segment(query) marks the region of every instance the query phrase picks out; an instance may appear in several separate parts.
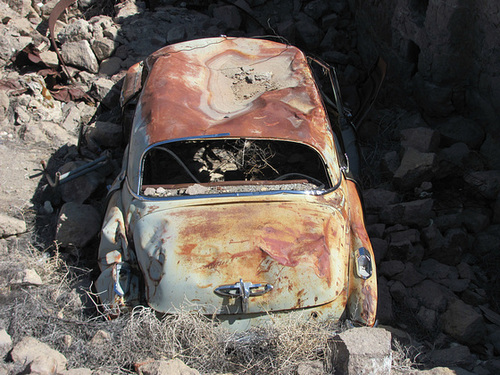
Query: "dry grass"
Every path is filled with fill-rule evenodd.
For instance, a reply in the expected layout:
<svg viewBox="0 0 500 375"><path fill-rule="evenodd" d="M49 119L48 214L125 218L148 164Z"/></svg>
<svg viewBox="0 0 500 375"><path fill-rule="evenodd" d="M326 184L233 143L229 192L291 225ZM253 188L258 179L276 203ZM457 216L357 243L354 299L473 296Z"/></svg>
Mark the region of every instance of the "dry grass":
<svg viewBox="0 0 500 375"><path fill-rule="evenodd" d="M326 357L328 349L327 341L337 332L337 327L314 321L304 321L295 315L273 316L265 328L254 328L244 333L230 332L206 317L181 310L176 314L159 319L151 309L143 307L137 308L131 313L109 322L97 314L95 307L89 297L90 270L69 266L56 249L52 249L53 255L49 256L33 247L28 240L9 242L8 251L0 260L0 276L2 280L2 293L0 297L0 328L5 328L16 343L26 336L34 336L67 356L69 367L101 368L115 374L132 373L135 364L151 359L164 359L179 358L187 364L203 373L228 372L247 374L289 374L295 372L299 364ZM40 286L11 286L7 281L13 269L34 268L45 283ZM109 339L94 343L92 339L99 330L109 332Z"/></svg>

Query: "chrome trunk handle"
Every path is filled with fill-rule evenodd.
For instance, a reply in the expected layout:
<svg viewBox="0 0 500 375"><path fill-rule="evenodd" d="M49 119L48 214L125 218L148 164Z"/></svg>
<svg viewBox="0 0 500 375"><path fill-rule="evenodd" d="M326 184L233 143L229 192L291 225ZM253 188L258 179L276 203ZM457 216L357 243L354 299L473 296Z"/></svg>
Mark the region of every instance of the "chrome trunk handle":
<svg viewBox="0 0 500 375"><path fill-rule="evenodd" d="M249 297L260 296L272 290L273 286L270 284L254 284L250 282L244 282L241 278L240 281L232 285L223 285L218 287L213 290L215 294L223 297L234 298L241 298L241 305L242 313L247 313L248 309L248 301Z"/></svg>

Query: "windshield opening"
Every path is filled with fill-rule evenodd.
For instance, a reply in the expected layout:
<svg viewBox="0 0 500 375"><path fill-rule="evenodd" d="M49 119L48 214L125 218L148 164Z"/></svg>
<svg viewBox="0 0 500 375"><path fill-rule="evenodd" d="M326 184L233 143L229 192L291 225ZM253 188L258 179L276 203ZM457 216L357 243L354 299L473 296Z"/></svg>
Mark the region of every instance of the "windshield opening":
<svg viewBox="0 0 500 375"><path fill-rule="evenodd" d="M141 194L153 197L266 191L300 191L323 190L331 187L325 164L317 151L308 146L298 143L286 141L239 139L206 139L171 142L159 145L148 150L143 161Z"/></svg>

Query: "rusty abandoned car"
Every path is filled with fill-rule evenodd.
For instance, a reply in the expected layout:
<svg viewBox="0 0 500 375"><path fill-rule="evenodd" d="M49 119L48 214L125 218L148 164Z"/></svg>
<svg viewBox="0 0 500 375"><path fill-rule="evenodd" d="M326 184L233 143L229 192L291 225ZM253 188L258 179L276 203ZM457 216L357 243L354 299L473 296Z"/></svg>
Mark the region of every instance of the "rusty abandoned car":
<svg viewBox="0 0 500 375"><path fill-rule="evenodd" d="M377 289L374 254L365 228L359 193L352 174L356 158L343 152L343 143L352 142L352 121L357 115L350 115L343 107L334 69L318 60L308 58L297 47L261 39L221 37L195 40L166 46L129 69L122 90L121 104L125 113L125 128L129 137L121 172L110 189L99 249L100 275L96 283L96 289L106 312L111 315L139 304L148 305L159 313L174 313L183 306L216 319L231 328L243 329L262 324L273 314L298 311L304 319L338 320L347 319L360 324L374 325L377 305ZM312 65L326 77L327 89L321 90Z"/></svg>

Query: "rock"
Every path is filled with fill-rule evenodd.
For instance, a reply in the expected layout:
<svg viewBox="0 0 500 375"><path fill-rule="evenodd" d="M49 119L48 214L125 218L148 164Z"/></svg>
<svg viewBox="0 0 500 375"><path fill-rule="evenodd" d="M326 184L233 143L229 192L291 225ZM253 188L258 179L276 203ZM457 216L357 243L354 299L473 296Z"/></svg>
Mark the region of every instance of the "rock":
<svg viewBox="0 0 500 375"><path fill-rule="evenodd" d="M400 164L400 161L398 155L396 151L390 151L383 155L381 162L381 169L382 171L392 177L397 170Z"/></svg>
<svg viewBox="0 0 500 375"><path fill-rule="evenodd" d="M448 265L439 262L432 258L430 258L425 260L421 263L419 268L420 272L428 278L432 280L444 279L449 277L452 273L452 267Z"/></svg>
<svg viewBox="0 0 500 375"><path fill-rule="evenodd" d="M92 40L91 45L93 51L98 61L102 61L110 57L115 49L116 47L116 43L112 40L105 38L101 38L103 39L96 39Z"/></svg>
<svg viewBox="0 0 500 375"><path fill-rule="evenodd" d="M480 148L480 154L486 159L486 163L489 168L495 170L500 170L500 158L498 150L500 149L500 141L498 137L494 137L490 134L487 134L486 138L484 142Z"/></svg>
<svg viewBox="0 0 500 375"><path fill-rule="evenodd" d="M443 263L450 265L457 265L461 260L462 254L468 250L468 238L467 234L463 229L459 228L455 228L449 230L445 233L444 244L443 248L438 252L434 254L434 258Z"/></svg>
<svg viewBox="0 0 500 375"><path fill-rule="evenodd" d="M479 194L490 200L495 200L500 192L500 170L490 170L488 171L483 171L471 172L464 175L464 179L467 184L473 189L475 193Z"/></svg>
<svg viewBox="0 0 500 375"><path fill-rule="evenodd" d="M110 58L103 60L100 65L99 70L99 74L108 76L112 76L120 72L121 68L122 60L118 57L110 57Z"/></svg>
<svg viewBox="0 0 500 375"><path fill-rule="evenodd" d="M94 374L92 370L85 368L76 368L74 369L66 370L59 373L58 375L90 375Z"/></svg>
<svg viewBox="0 0 500 375"><path fill-rule="evenodd" d="M437 321L438 316L436 311L429 309L423 306L421 306L417 314L417 318L422 327L426 330L430 332L434 332L436 331Z"/></svg>
<svg viewBox="0 0 500 375"><path fill-rule="evenodd" d="M39 286L43 284L41 277L39 276L35 270L31 269L24 269L16 274L13 278L9 283L10 285L17 286L24 286L26 285Z"/></svg>
<svg viewBox="0 0 500 375"><path fill-rule="evenodd" d="M5 329L0 329L0 355L3 359L5 357L7 353L11 350L12 346L12 340L10 336Z"/></svg>
<svg viewBox="0 0 500 375"><path fill-rule="evenodd" d="M30 365L31 373L48 374L58 373L66 369L67 360L62 354L36 339L32 337L25 337L18 343L14 347L11 352L11 358L15 363L28 364Z"/></svg>
<svg viewBox="0 0 500 375"><path fill-rule="evenodd" d="M84 19L76 19L75 21L69 24L60 31L57 36L61 44L65 45L63 44L70 42L77 42L85 40L86 41L91 40L92 36L92 27L89 22Z"/></svg>
<svg viewBox="0 0 500 375"><path fill-rule="evenodd" d="M500 249L500 240L497 236L484 232L478 234L474 237L473 246L474 250L480 255L486 255L490 253L494 249Z"/></svg>
<svg viewBox="0 0 500 375"><path fill-rule="evenodd" d="M479 149L479 148L483 142L485 136L484 132L480 126L472 120L467 119L463 117L459 116L457 117L453 117L446 122L438 125L437 128L441 134L441 145L444 147L448 147L458 142L466 144L470 149Z"/></svg>
<svg viewBox="0 0 500 375"><path fill-rule="evenodd" d="M4 120L7 116L7 112L10 104L10 100L8 96L4 90L1 90L0 93L0 122Z"/></svg>
<svg viewBox="0 0 500 375"><path fill-rule="evenodd" d="M401 130L401 145L405 148L412 148L422 153L433 153L437 151L439 146L440 140L440 135L438 131L429 128L421 127L405 129Z"/></svg>
<svg viewBox="0 0 500 375"><path fill-rule="evenodd" d="M0 67L5 65L9 61L20 51L21 51L31 43L33 43L33 38L29 36L12 35L9 30L7 26L0 24L0 32L2 36L0 39Z"/></svg>
<svg viewBox="0 0 500 375"><path fill-rule="evenodd" d="M396 204L399 200L397 193L392 191L378 188L363 190L363 194L365 209L368 212L372 211L379 210L384 207L388 204Z"/></svg>
<svg viewBox="0 0 500 375"><path fill-rule="evenodd" d="M324 15L329 11L329 5L322 0L314 0L309 2L304 6L303 12L313 19L317 21Z"/></svg>
<svg viewBox="0 0 500 375"><path fill-rule="evenodd" d="M404 271L405 265L402 261L398 260L388 260L390 261L385 261L381 263L379 268L378 271L379 275L385 276L389 278L391 278L396 275Z"/></svg>
<svg viewBox="0 0 500 375"><path fill-rule="evenodd" d="M331 343L333 346L333 362L336 373L353 375L362 374L384 375L390 373L391 369L392 356L391 347L391 334L387 330L380 328L374 328L362 327L360 328L354 328L343 332L334 337Z"/></svg>
<svg viewBox="0 0 500 375"><path fill-rule="evenodd" d="M187 32L186 27L183 25L177 25L169 29L167 36L166 43L172 44L175 43L185 40Z"/></svg>
<svg viewBox="0 0 500 375"><path fill-rule="evenodd" d="M391 295L387 281L384 277L379 277L377 281L378 283L378 291L377 316L377 320L382 324L390 324L394 319L392 307L392 299Z"/></svg>
<svg viewBox="0 0 500 375"><path fill-rule="evenodd" d="M438 173L436 173L437 177L441 179L451 175L461 175L466 163L470 156L470 151L468 146L464 143L459 142L454 144L447 148L442 149L437 155Z"/></svg>
<svg viewBox="0 0 500 375"><path fill-rule="evenodd" d="M419 273L416 269L414 264L410 262L407 262L403 271L398 274L393 276L393 279L401 281L406 287L410 287L414 286L424 280L425 276Z"/></svg>
<svg viewBox="0 0 500 375"><path fill-rule="evenodd" d="M467 208L462 211L460 215L461 221L468 231L470 233L478 233L482 231L487 228L490 224L489 213L487 210L478 208L476 209L471 208Z"/></svg>
<svg viewBox="0 0 500 375"><path fill-rule="evenodd" d="M370 240L374 252L375 258L376 263L378 264L383 260L386 258L387 251L388 249L388 245L387 241L379 238L371 238Z"/></svg>
<svg viewBox="0 0 500 375"><path fill-rule="evenodd" d="M407 289L403 284L403 283L399 281L395 281L390 287L390 292L393 299L399 302L404 301L408 295Z"/></svg>
<svg viewBox="0 0 500 375"><path fill-rule="evenodd" d="M424 227L429 225L432 213L433 201L431 198L407 202L405 202L389 205L383 208L380 214L380 218L383 223L390 224L395 224L400 223L400 224L412 226L412 225Z"/></svg>
<svg viewBox="0 0 500 375"><path fill-rule="evenodd" d="M296 37L299 44L302 48L306 48L311 50L316 49L320 44L323 38L323 33L316 24L313 19L306 15L301 12L297 18L295 26L296 32Z"/></svg>
<svg viewBox="0 0 500 375"><path fill-rule="evenodd" d="M56 53L52 51L45 51L41 53L40 52L39 56L43 63L46 65L51 68L58 68L59 64L59 59Z"/></svg>
<svg viewBox="0 0 500 375"><path fill-rule="evenodd" d="M437 311L439 313L445 311L447 307L449 300L456 299L456 296L446 288L435 282L430 280L424 280L411 288L411 294L424 306L429 309Z"/></svg>
<svg viewBox="0 0 500 375"><path fill-rule="evenodd" d="M436 169L437 163L436 154L432 153L424 153L412 148L408 148L405 152L400 165L394 174L393 182L397 188L404 190L408 190L419 186L423 182L431 179Z"/></svg>
<svg viewBox="0 0 500 375"><path fill-rule="evenodd" d="M21 234L27 231L26 227L26 223L22 220L8 216L0 212L0 238L8 237L9 236Z"/></svg>
<svg viewBox="0 0 500 375"><path fill-rule="evenodd" d="M161 360L156 360L139 366L137 370L139 375L199 375L198 371L189 367L183 363L180 359L176 358L167 361Z"/></svg>
<svg viewBox="0 0 500 375"><path fill-rule="evenodd" d="M95 208L89 205L85 205L71 202L63 205L60 212L57 226L55 239L63 247L70 247L82 248L97 234L100 228L101 219L100 215Z"/></svg>
<svg viewBox="0 0 500 375"><path fill-rule="evenodd" d="M96 57L88 41L86 40L81 40L77 42L68 42L62 45L60 51L62 57L66 64L74 66L88 71L92 73L98 73L99 65Z"/></svg>
<svg viewBox="0 0 500 375"><path fill-rule="evenodd" d="M102 102L106 107L110 108L114 108L119 105L119 98L120 92L113 81L104 77L100 77L92 84L91 95L97 100Z"/></svg>
<svg viewBox="0 0 500 375"><path fill-rule="evenodd" d="M462 345L454 345L449 348L443 349L433 350L430 355L430 360L433 364L443 366L467 366L471 365L474 361L474 359L470 352L469 347Z"/></svg>
<svg viewBox="0 0 500 375"><path fill-rule="evenodd" d="M500 327L493 325L494 326L494 330L488 335L488 339L492 344L494 348L494 351L496 355L500 355Z"/></svg>
<svg viewBox="0 0 500 375"><path fill-rule="evenodd" d="M475 311L474 308L460 300L457 299L451 303L446 311L442 316L443 331L451 336L458 341L466 345L471 345L483 342L486 336L486 327L481 314Z"/></svg>
<svg viewBox="0 0 500 375"><path fill-rule="evenodd" d="M121 146L122 138L122 126L118 124L107 122L98 121L90 125L87 129L85 135L87 142L91 143L95 143L100 150L101 147L108 148L116 148Z"/></svg>
<svg viewBox="0 0 500 375"><path fill-rule="evenodd" d="M60 185L59 189L62 199L66 202L82 203L89 198L94 191L104 182L104 177L97 171L93 171L83 175ZM85 161L76 161L74 162L69 162L63 165L58 171L62 176L87 164Z"/></svg>
<svg viewBox="0 0 500 375"><path fill-rule="evenodd" d="M425 113L432 117L446 117L452 114L454 110L452 99L452 88L432 82L425 79L417 72L414 79L416 84L416 89L415 93L418 101Z"/></svg>
<svg viewBox="0 0 500 375"><path fill-rule="evenodd" d="M239 10L236 6L230 5L223 5L213 9L213 17L223 22L225 26L229 29L237 29L240 27L242 20Z"/></svg>
<svg viewBox="0 0 500 375"><path fill-rule="evenodd" d="M382 239L386 228L385 224L381 223L373 223L375 224L370 224L366 225L366 229L369 236L371 240L375 238L378 239ZM366 209L366 198L365 200L365 211Z"/></svg>
<svg viewBox="0 0 500 375"><path fill-rule="evenodd" d="M111 336L109 332L102 330L98 330L94 335L90 341L89 345L96 347L100 347L111 341Z"/></svg>
<svg viewBox="0 0 500 375"><path fill-rule="evenodd" d="M311 361L300 363L297 368L296 373L298 375L321 375L326 374L326 373L323 368L323 363L320 359L315 361Z"/></svg>

